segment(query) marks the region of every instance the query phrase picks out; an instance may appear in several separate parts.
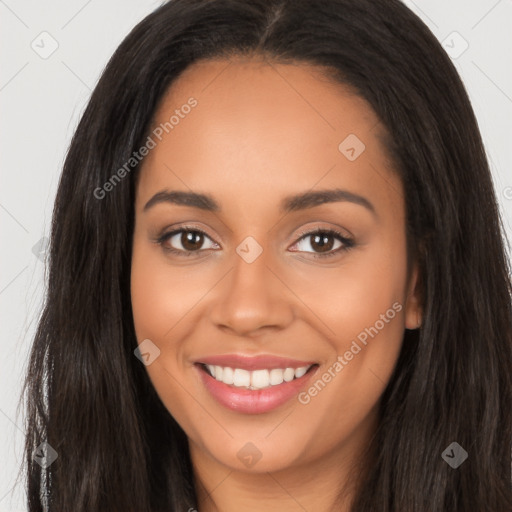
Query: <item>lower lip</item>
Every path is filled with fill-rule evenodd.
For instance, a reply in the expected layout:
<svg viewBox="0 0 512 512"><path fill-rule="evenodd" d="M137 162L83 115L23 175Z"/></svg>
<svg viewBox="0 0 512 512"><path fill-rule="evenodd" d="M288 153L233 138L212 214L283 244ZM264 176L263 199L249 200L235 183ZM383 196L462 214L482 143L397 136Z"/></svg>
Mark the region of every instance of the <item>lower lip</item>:
<svg viewBox="0 0 512 512"><path fill-rule="evenodd" d="M247 414L260 414L273 410L287 402L297 395L317 370L318 366L313 367L303 376L282 384L258 390L252 390L241 388L237 388L218 381L207 373L200 364L196 364L195 366L205 387L216 400L222 405L232 410Z"/></svg>

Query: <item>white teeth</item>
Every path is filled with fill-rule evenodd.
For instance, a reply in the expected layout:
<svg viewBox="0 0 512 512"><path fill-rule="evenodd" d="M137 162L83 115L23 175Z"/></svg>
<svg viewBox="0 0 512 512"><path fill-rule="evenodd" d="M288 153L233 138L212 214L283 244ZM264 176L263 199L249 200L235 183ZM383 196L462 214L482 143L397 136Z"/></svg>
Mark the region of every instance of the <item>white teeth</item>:
<svg viewBox="0 0 512 512"><path fill-rule="evenodd" d="M268 370L264 369L249 371L242 369L227 367L223 367L215 365L207 365L211 374L216 380L229 385L251 389L263 389L268 387L282 384L283 382L290 382L295 378L299 378L305 375L311 366L306 366L297 368L275 369Z"/></svg>
<svg viewBox="0 0 512 512"><path fill-rule="evenodd" d="M237 387L246 387L250 386L251 376L250 372L246 370L238 368L234 370L233 383L233 385Z"/></svg>
<svg viewBox="0 0 512 512"><path fill-rule="evenodd" d="M270 372L270 384L273 385L278 385L282 383L284 379L284 370L280 369L272 369Z"/></svg>
<svg viewBox="0 0 512 512"><path fill-rule="evenodd" d="M287 382L289 382L293 380L295 376L295 370L292 368L286 368L284 372L284 380Z"/></svg>
<svg viewBox="0 0 512 512"><path fill-rule="evenodd" d="M256 370L251 373L251 387L259 389L264 388L269 386L269 371L264 369L265 370Z"/></svg>
<svg viewBox="0 0 512 512"><path fill-rule="evenodd" d="M223 368L219 366L215 366L215 378L220 381L221 380L223 379Z"/></svg>
<svg viewBox="0 0 512 512"><path fill-rule="evenodd" d="M302 368L297 368L295 371L295 378L299 378L301 377L307 372L308 368L309 367L300 367Z"/></svg>
<svg viewBox="0 0 512 512"><path fill-rule="evenodd" d="M232 368L228 367L224 367L222 380L225 384L232 385L234 381L233 376L234 378L234 372Z"/></svg>

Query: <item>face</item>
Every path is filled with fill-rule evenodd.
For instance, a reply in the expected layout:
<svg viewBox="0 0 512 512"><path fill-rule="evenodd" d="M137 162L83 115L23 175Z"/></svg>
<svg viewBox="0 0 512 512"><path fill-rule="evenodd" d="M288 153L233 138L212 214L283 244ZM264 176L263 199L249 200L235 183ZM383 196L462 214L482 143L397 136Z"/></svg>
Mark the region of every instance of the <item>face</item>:
<svg viewBox="0 0 512 512"><path fill-rule="evenodd" d="M145 159L137 182L131 280L131 297L137 339L150 353L146 370L162 402L187 434L194 462L249 472L277 471L356 454L376 426L378 403L397 361L405 328L416 328L420 320L414 265L408 279L403 189L379 137L383 128L368 104L345 87L327 80L317 68L238 59L203 61L188 68L171 87L155 114Z"/></svg>

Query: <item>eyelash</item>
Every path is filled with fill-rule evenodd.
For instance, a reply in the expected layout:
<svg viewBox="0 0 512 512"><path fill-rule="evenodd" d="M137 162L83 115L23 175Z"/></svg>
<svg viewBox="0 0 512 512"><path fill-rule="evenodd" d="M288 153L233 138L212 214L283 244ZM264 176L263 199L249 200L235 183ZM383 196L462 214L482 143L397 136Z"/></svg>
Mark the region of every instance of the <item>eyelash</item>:
<svg viewBox="0 0 512 512"><path fill-rule="evenodd" d="M304 238L318 234L329 235L334 235L343 245L337 249L326 253L312 253L314 258L319 259L327 258L335 256L340 253L348 251L356 246L354 240L345 236L340 232L334 229L330 229L316 228L316 229L299 233L299 237L295 244ZM161 236L156 239L156 243L160 245L166 252L181 256L188 257L192 256L200 251L185 251L164 246L164 243L175 235L184 232L193 232L201 234L210 239L209 235L203 231L193 226L181 226L181 227L170 232L162 234Z"/></svg>

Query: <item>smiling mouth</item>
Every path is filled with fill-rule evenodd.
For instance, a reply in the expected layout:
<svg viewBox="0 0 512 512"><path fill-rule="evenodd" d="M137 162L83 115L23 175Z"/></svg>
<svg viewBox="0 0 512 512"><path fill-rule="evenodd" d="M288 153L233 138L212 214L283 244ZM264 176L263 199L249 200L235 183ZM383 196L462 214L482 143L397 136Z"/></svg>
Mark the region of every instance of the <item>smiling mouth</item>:
<svg viewBox="0 0 512 512"><path fill-rule="evenodd" d="M210 365L202 363L198 363L199 368L210 376L210 377L231 387L249 390L258 390L265 389L280 385L300 378L314 370L319 364L313 364L295 368L290 367L286 368L260 369L251 371L239 368L234 368L226 366Z"/></svg>

